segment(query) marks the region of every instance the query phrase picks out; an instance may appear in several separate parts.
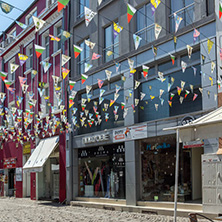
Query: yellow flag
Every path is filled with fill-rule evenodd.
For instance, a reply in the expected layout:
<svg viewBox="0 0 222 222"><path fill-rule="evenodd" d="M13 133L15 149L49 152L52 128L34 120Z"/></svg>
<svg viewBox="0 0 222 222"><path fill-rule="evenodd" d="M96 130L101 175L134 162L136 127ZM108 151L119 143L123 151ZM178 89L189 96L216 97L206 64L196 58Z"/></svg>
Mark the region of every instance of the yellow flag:
<svg viewBox="0 0 222 222"><path fill-rule="evenodd" d="M210 52L214 43L214 42L209 39L208 40L207 44L208 50L208 54L210 54Z"/></svg>
<svg viewBox="0 0 222 222"><path fill-rule="evenodd" d="M211 77L209 77L209 79L211 82L211 86L213 86L213 78Z"/></svg>

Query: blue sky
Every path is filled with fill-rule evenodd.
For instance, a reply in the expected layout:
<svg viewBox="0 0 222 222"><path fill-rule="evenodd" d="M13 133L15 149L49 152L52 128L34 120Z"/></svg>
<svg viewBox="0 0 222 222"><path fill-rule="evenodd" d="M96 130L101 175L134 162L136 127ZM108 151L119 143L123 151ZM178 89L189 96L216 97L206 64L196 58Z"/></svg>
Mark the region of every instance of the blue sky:
<svg viewBox="0 0 222 222"><path fill-rule="evenodd" d="M22 14L22 12L14 8L9 14L5 14L0 8L0 31L3 31L14 21ZM24 11L24 10L30 6L30 4L35 0L2 0L5 1L7 3L19 8L20 9ZM12 18L13 19L5 18L8 17Z"/></svg>

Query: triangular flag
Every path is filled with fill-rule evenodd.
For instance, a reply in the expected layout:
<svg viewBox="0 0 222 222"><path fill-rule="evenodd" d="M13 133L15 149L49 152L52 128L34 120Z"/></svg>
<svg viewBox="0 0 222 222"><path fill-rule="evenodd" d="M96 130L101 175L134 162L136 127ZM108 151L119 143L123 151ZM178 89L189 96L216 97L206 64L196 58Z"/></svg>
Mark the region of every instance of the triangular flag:
<svg viewBox="0 0 222 222"><path fill-rule="evenodd" d="M63 67L62 68L62 73L63 79L65 79L69 73L70 71L70 70Z"/></svg>
<svg viewBox="0 0 222 222"><path fill-rule="evenodd" d="M108 70L105 70L105 71L108 81L110 81L111 76L112 72Z"/></svg>
<svg viewBox="0 0 222 222"><path fill-rule="evenodd" d="M179 98L181 105L183 103L184 97L180 96L180 100Z"/></svg>
<svg viewBox="0 0 222 222"><path fill-rule="evenodd" d="M174 49L176 49L177 43L177 37L175 36L173 37L174 45Z"/></svg>
<svg viewBox="0 0 222 222"><path fill-rule="evenodd" d="M70 79L69 84L70 89L71 91L74 87L76 82L75 81L71 81Z"/></svg>
<svg viewBox="0 0 222 222"><path fill-rule="evenodd" d="M19 65L11 63L10 64L10 72L11 74L15 72L19 67Z"/></svg>
<svg viewBox="0 0 222 222"><path fill-rule="evenodd" d="M128 62L130 70L133 70L134 62L134 60L128 59Z"/></svg>
<svg viewBox="0 0 222 222"><path fill-rule="evenodd" d="M85 40L85 44L91 49L93 49L95 47L96 43L94 43L88 40Z"/></svg>
<svg viewBox="0 0 222 222"><path fill-rule="evenodd" d="M69 0L57 0L58 8L58 12L60 12L69 2Z"/></svg>
<svg viewBox="0 0 222 222"><path fill-rule="evenodd" d="M88 76L84 74L81 74L81 82L83 85L88 78Z"/></svg>
<svg viewBox="0 0 222 222"><path fill-rule="evenodd" d="M193 93L193 85L190 84L190 88L192 93Z"/></svg>
<svg viewBox="0 0 222 222"><path fill-rule="evenodd" d="M26 83L27 79L27 78L19 76L19 80L21 87Z"/></svg>
<svg viewBox="0 0 222 222"><path fill-rule="evenodd" d="M115 101L119 98L119 94L115 93L114 96L114 101Z"/></svg>
<svg viewBox="0 0 222 222"><path fill-rule="evenodd" d="M67 31L63 30L61 34L61 41L64 42L70 38L71 36L71 34Z"/></svg>
<svg viewBox="0 0 222 222"><path fill-rule="evenodd" d="M31 73L31 77L32 79L36 76L37 72L36 70L32 70Z"/></svg>
<svg viewBox="0 0 222 222"><path fill-rule="evenodd" d="M7 89L9 88L12 83L11 81L5 80L4 81L5 85Z"/></svg>
<svg viewBox="0 0 222 222"><path fill-rule="evenodd" d="M28 26L18 21L15 22L23 29L26 29L27 27Z"/></svg>
<svg viewBox="0 0 222 222"><path fill-rule="evenodd" d="M158 110L158 106L160 105L156 104L155 103L155 108L157 112Z"/></svg>
<svg viewBox="0 0 222 222"><path fill-rule="evenodd" d="M114 22L113 23L113 27L114 35L114 39L117 37L122 30L123 28L124 27L120 26Z"/></svg>
<svg viewBox="0 0 222 222"><path fill-rule="evenodd" d="M89 94L92 88L92 86L90 85L86 85L86 93Z"/></svg>
<svg viewBox="0 0 222 222"><path fill-rule="evenodd" d="M100 89L101 89L101 88L104 83L104 81L99 79L98 80L98 85Z"/></svg>
<svg viewBox="0 0 222 222"><path fill-rule="evenodd" d="M193 101L197 98L198 94L194 94L193 99Z"/></svg>
<svg viewBox="0 0 222 222"><path fill-rule="evenodd" d="M211 73L213 73L216 65L212 60L211 65Z"/></svg>
<svg viewBox="0 0 222 222"><path fill-rule="evenodd" d="M208 50L208 54L210 54L212 47L214 43L214 42L209 39L208 38L207 44Z"/></svg>
<svg viewBox="0 0 222 222"><path fill-rule="evenodd" d="M139 46L142 39L141 37L135 34L133 34L134 43L135 45L135 49L137 50Z"/></svg>
<svg viewBox="0 0 222 222"><path fill-rule="evenodd" d="M27 60L28 58L29 57L23 54L18 53L18 57L20 62L20 66L22 66Z"/></svg>
<svg viewBox="0 0 222 222"><path fill-rule="evenodd" d="M46 48L35 44L35 50L37 58L39 58L42 54L45 49Z"/></svg>
<svg viewBox="0 0 222 222"><path fill-rule="evenodd" d="M155 24L155 37L157 40L162 29L162 26L161 26L156 23Z"/></svg>
<svg viewBox="0 0 222 222"><path fill-rule="evenodd" d="M42 61L41 64L43 66L44 72L45 73L48 71L52 64L48 62Z"/></svg>
<svg viewBox="0 0 222 222"><path fill-rule="evenodd" d="M0 75L1 79L4 81L6 78L8 74L6 72L2 72L1 70Z"/></svg>
<svg viewBox="0 0 222 222"><path fill-rule="evenodd" d="M32 16L34 22L35 28L36 33L38 31L44 26L45 22L45 21L38 18L34 16Z"/></svg>
<svg viewBox="0 0 222 222"><path fill-rule="evenodd" d="M181 88L177 86L177 91L179 96L180 96L182 89Z"/></svg>
<svg viewBox="0 0 222 222"><path fill-rule="evenodd" d="M155 57L157 56L157 47L156 46L152 46L152 50Z"/></svg>
<svg viewBox="0 0 222 222"><path fill-rule="evenodd" d="M89 71L92 67L93 65L88 63L84 63L84 71L85 73Z"/></svg>
<svg viewBox="0 0 222 222"><path fill-rule="evenodd" d="M92 10L85 6L84 8L85 16L85 23L87 27L91 21L95 16L97 13L92 11Z"/></svg>
<svg viewBox="0 0 222 222"><path fill-rule="evenodd" d="M189 45L187 45L188 57L190 60L191 58L193 48Z"/></svg>
<svg viewBox="0 0 222 222"><path fill-rule="evenodd" d="M76 59L82 51L83 49L78 46L74 45L73 44L74 50L74 54Z"/></svg>
<svg viewBox="0 0 222 222"><path fill-rule="evenodd" d="M170 107L172 107L172 101L168 101Z"/></svg>
<svg viewBox="0 0 222 222"><path fill-rule="evenodd" d="M66 55L62 54L62 66L63 66L72 58Z"/></svg>
<svg viewBox="0 0 222 222"><path fill-rule="evenodd" d="M92 56L92 60L96 60L100 58L102 56L94 52Z"/></svg>
<svg viewBox="0 0 222 222"><path fill-rule="evenodd" d="M152 0L150 1L151 5L152 15L154 15L155 11L160 3L161 3L161 0Z"/></svg>
<svg viewBox="0 0 222 222"><path fill-rule="evenodd" d="M187 82L185 82L181 80L181 89L183 90L186 83Z"/></svg>
<svg viewBox="0 0 222 222"><path fill-rule="evenodd" d="M29 86L30 85L23 84L22 86L22 90L24 94L26 93Z"/></svg>
<svg viewBox="0 0 222 222"><path fill-rule="evenodd" d="M210 83L211 81L211 86L213 86L213 78L211 77L209 77Z"/></svg>
<svg viewBox="0 0 222 222"><path fill-rule="evenodd" d="M125 103L123 102L121 102L121 109L123 110L125 106Z"/></svg>
<svg viewBox="0 0 222 222"><path fill-rule="evenodd" d="M193 72L194 72L194 76L196 76L197 68L196 68L192 66Z"/></svg>
<svg viewBox="0 0 222 222"><path fill-rule="evenodd" d="M141 92L140 93L140 100L143 100L146 95L145 93Z"/></svg>
<svg viewBox="0 0 222 222"><path fill-rule="evenodd" d="M173 55L169 55L171 56L172 63L174 66L175 62L175 56Z"/></svg>
<svg viewBox="0 0 222 222"><path fill-rule="evenodd" d="M187 65L188 64L183 61L181 61L182 72L184 73L186 69Z"/></svg>
<svg viewBox="0 0 222 222"><path fill-rule="evenodd" d="M174 93L170 93L170 100L172 100L175 95Z"/></svg>
<svg viewBox="0 0 222 222"><path fill-rule="evenodd" d="M135 85L134 89L137 89L139 87L140 83L140 82L135 80Z"/></svg>
<svg viewBox="0 0 222 222"><path fill-rule="evenodd" d="M186 98L190 92L189 90L186 90L184 98L186 99Z"/></svg>
<svg viewBox="0 0 222 222"><path fill-rule="evenodd" d="M38 91L41 99L42 95L43 96L45 89L43 88L44 89L38 88Z"/></svg>
<svg viewBox="0 0 222 222"><path fill-rule="evenodd" d="M197 39L200 34L200 32L196 29L194 29L193 38L194 36L194 43L195 43Z"/></svg>
<svg viewBox="0 0 222 222"><path fill-rule="evenodd" d="M145 79L148 75L148 73L149 67L144 65L142 67L143 71L143 75Z"/></svg>
<svg viewBox="0 0 222 222"><path fill-rule="evenodd" d="M103 103L104 98L100 97L99 98L99 105L101 105L102 101Z"/></svg>
<svg viewBox="0 0 222 222"><path fill-rule="evenodd" d="M115 100L110 100L110 106L109 104L110 108L115 102Z"/></svg>
<svg viewBox="0 0 222 222"><path fill-rule="evenodd" d="M100 89L100 97L102 97L106 90L102 89Z"/></svg>
<svg viewBox="0 0 222 222"><path fill-rule="evenodd" d="M132 6L129 4L127 4L127 18L128 24L130 22L133 16L136 12L136 9Z"/></svg>
<svg viewBox="0 0 222 222"><path fill-rule="evenodd" d="M179 27L180 24L183 19L184 18L182 18L175 13L172 14L174 14L175 24L175 33L178 31Z"/></svg>
<svg viewBox="0 0 222 222"><path fill-rule="evenodd" d="M222 13L222 3L220 1L219 3L219 19L221 19Z"/></svg>
<svg viewBox="0 0 222 222"><path fill-rule="evenodd" d="M57 37L49 34L49 36L51 39L49 40L54 41L55 41L59 42L60 40L61 39Z"/></svg>

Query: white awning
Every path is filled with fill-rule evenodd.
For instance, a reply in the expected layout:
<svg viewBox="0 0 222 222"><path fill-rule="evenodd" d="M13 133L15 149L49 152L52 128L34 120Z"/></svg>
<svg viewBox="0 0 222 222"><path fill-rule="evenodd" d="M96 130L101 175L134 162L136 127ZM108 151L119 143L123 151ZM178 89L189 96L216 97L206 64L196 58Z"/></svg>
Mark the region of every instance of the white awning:
<svg viewBox="0 0 222 222"><path fill-rule="evenodd" d="M39 144L35 149L23 167L23 172L41 172L45 163L49 157L51 153L55 150L57 143L58 145L59 140L59 136L54 137L41 140Z"/></svg>
<svg viewBox="0 0 222 222"><path fill-rule="evenodd" d="M196 140L214 138L222 137L222 107L219 108L199 118L194 121L182 126L180 126L162 129L165 130L179 130L179 137L181 142L195 141Z"/></svg>

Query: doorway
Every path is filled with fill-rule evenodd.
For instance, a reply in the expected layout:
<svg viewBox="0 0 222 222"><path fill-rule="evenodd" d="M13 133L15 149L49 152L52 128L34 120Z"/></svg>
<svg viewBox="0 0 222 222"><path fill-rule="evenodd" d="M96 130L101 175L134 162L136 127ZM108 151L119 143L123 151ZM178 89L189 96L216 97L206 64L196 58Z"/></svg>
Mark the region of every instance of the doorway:
<svg viewBox="0 0 222 222"><path fill-rule="evenodd" d="M8 172L8 195L10 196L14 196L14 192L15 188L14 190L15 186L14 187L15 183L15 169L9 169Z"/></svg>

